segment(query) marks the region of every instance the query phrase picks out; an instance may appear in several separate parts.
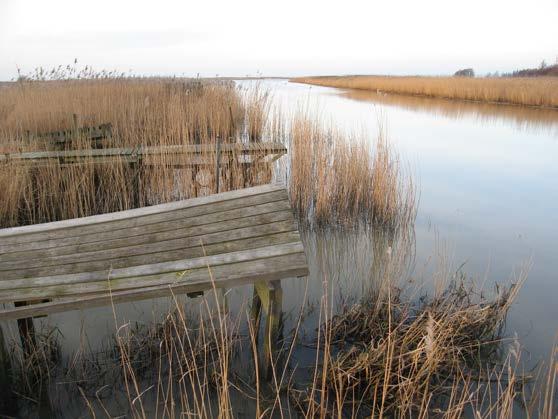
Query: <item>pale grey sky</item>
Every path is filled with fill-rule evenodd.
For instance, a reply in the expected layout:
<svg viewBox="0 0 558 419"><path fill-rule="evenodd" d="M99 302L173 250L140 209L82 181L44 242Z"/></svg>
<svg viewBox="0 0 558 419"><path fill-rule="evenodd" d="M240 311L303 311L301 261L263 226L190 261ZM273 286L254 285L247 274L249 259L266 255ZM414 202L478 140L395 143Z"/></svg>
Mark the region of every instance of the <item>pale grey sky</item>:
<svg viewBox="0 0 558 419"><path fill-rule="evenodd" d="M288 0L190 1L95 0L86 2L74 0L0 0L0 80L8 80L15 76L17 65L27 72L38 66L48 67L72 63L76 57L81 65L89 64L98 69L130 70L139 75L162 75L243 76L248 74L283 75L370 73L411 74L447 74L463 67L473 67L479 74L537 66L543 59L552 64L558 55L558 0L470 0L458 2L433 0L409 1L393 0L359 1L355 0L319 1Z"/></svg>

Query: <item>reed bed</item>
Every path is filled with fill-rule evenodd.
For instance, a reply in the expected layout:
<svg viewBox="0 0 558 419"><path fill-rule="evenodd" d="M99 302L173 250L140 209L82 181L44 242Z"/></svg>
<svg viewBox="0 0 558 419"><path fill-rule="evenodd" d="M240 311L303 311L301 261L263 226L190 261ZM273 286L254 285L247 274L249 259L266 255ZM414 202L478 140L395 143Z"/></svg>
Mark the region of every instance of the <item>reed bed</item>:
<svg viewBox="0 0 558 419"><path fill-rule="evenodd" d="M102 353L90 354L85 351L69 358L61 369L54 334L49 332L46 346L37 346L34 367L22 363L15 372L30 378L29 371L40 371L18 389L20 408L33 414L41 396L50 403L43 411L64 416L68 407L88 412L91 417L112 417L122 415L138 418L213 417L227 418L239 415L259 417L434 417L454 418L470 415L477 418L511 418L520 413L551 419L554 413L556 369L558 361L556 348L544 375L535 383L534 374L524 375L520 366L520 349L515 340L507 351L501 329L507 313L521 286L521 281L507 288L499 288L490 296L460 276L434 297L412 298L403 288L390 285L378 288L375 282L357 303L337 310L330 305L332 285L324 281L323 295L317 307L305 305L293 320L293 327L280 343L273 359L272 381L261 381L259 370L257 331L249 320L247 330L241 326L248 318L246 299L235 313L219 309L217 292L210 292L198 302L199 312L185 310L182 301L172 297L168 314L158 323L140 327L116 321L113 345ZM316 337L305 344L300 328L308 311L319 310L320 320ZM314 348L312 357L296 358L301 344ZM56 354L47 364L41 357Z"/></svg>
<svg viewBox="0 0 558 419"><path fill-rule="evenodd" d="M75 125L74 115L78 116L80 126L94 126L106 123L112 123L112 136L105 141L104 148L135 148L151 146L188 145L215 146L217 140L223 144L257 143L262 137L266 121L266 95L242 95L233 83L164 79L118 79L31 81L14 83L4 89L0 101L0 152L7 153L50 150L53 146L33 138L34 134L70 129ZM0 164L0 186L3 196L0 205L0 228L73 218L149 205L214 193L216 189L214 150L203 153L209 163L195 173L188 165L189 156L164 154L146 159L143 164L135 165L118 158L102 163L86 158L79 164L62 164L50 161L40 165L7 162ZM269 164L246 165L234 159L223 163L220 182L220 192L271 182L272 174ZM76 138L65 149L91 150L94 145L82 138Z"/></svg>
<svg viewBox="0 0 558 419"><path fill-rule="evenodd" d="M416 213L416 193L411 177L405 174L400 165L397 155L381 131L375 142L365 138L349 138L333 129L327 130L316 121L302 118L295 119L291 127L290 146L291 159L289 178L291 202L302 218L310 219L318 225L329 225L337 223L349 223L357 219L364 220L393 229L404 229L413 224Z"/></svg>
<svg viewBox="0 0 558 419"><path fill-rule="evenodd" d="M293 82L340 88L370 90L380 92L472 101L551 108L558 108L558 79L554 77L516 78L485 78L451 77L373 76L363 76L330 76L293 78Z"/></svg>
<svg viewBox="0 0 558 419"><path fill-rule="evenodd" d="M258 87L244 93L228 82L162 79L100 79L92 80L27 81L10 84L0 98L0 143L0 151L6 153L52 150L53 146L33 138L36 134L73 128L77 115L80 127L112 123L113 135L104 142L103 148L139 147L195 144L211 147L218 141L224 144L259 143L265 156L265 140L286 143L289 149L289 163L278 169L265 162L247 165L233 159L222 170L219 182L221 192L262 184L287 177L293 204L302 221L318 225L355 222L359 219L392 227L412 224L416 205L411 178L403 174L396 154L385 137L380 136L375 143L346 137L304 117L296 117L291 122L270 105L270 93ZM131 164L123 158L100 163L86 157L80 164L66 164L50 161L43 164L24 164L8 161L0 164L0 187L4 194L0 206L0 228L60 220L116 211L210 194L216 192L215 159L210 150L204 154L209 163L197 172L186 166L190 157L165 154L148 158L141 164ZM89 150L96 146L84 138L75 138L65 149Z"/></svg>

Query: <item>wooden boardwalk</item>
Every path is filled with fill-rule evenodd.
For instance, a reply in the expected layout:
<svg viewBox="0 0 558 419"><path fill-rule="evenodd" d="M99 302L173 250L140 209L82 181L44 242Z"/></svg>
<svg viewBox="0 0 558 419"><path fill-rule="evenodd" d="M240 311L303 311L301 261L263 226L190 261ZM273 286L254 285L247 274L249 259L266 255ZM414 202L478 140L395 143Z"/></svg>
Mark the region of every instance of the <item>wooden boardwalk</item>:
<svg viewBox="0 0 558 419"><path fill-rule="evenodd" d="M306 276L308 271L304 251L284 186L266 185L197 198L125 211L82 218L0 230L0 302L9 306L0 312L0 320L19 319L65 311L198 291L262 281L266 283L288 277ZM13 302L26 302L26 306L10 306Z"/></svg>
<svg viewBox="0 0 558 419"><path fill-rule="evenodd" d="M185 166L205 165L214 163L216 153L220 154L224 164L231 159L236 159L238 163L252 164L256 160L269 163L274 161L286 154L287 150L283 144L274 142L260 142L258 143L224 143L215 148L215 145L184 145L150 146L130 148L87 149L56 151L41 151L17 153L6 153L0 154L0 163L33 164L48 164L55 162L66 164L92 163L97 164L121 162L128 163L140 163L148 165L157 164L167 164Z"/></svg>

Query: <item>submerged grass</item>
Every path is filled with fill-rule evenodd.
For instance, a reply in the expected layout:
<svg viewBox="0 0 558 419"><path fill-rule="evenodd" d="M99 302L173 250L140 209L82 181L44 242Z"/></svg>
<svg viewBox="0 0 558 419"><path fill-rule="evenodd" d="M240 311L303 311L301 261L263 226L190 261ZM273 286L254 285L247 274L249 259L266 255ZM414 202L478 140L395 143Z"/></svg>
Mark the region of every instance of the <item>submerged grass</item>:
<svg viewBox="0 0 558 419"><path fill-rule="evenodd" d="M520 78L480 78L458 77L374 76L328 76L304 77L291 79L295 82L331 87L370 90L391 93L464 100L541 107L558 108L558 79L554 77Z"/></svg>
<svg viewBox="0 0 558 419"><path fill-rule="evenodd" d="M211 292L199 301L199 313L186 311L180 299L172 298L168 314L158 323L142 327L116 321L116 332L112 346L102 353L89 354L84 351L68 360L64 368L52 360L47 364L35 357L42 373L34 376L34 384L24 386L18 395L21 407L32 413L39 397L51 398L50 413L63 416L73 409L87 409L91 417L113 417L121 415L138 418L213 417L229 418L240 415L259 417L441 417L510 418L520 412L529 416L552 418L554 414L555 385L558 363L555 350L545 377L536 383L520 369L520 351L515 340L508 351L501 330L508 310L520 288L522 280L507 288L498 288L491 297L458 275L445 290L430 297L414 298L415 290L375 282L358 302L337 310L331 304L332 283L324 280L323 293L317 307L304 306L292 321L293 327L280 342L278 352L274 354L272 380L267 382L260 380L257 331L249 320L247 330L240 325L249 317L244 302L236 314L219 309L217 293ZM307 310L318 310L320 320L316 335L305 345L314 348L311 357L298 357L297 350L303 342L300 328ZM28 378L29 366L21 364L17 371ZM56 342L50 341L49 348L57 348Z"/></svg>

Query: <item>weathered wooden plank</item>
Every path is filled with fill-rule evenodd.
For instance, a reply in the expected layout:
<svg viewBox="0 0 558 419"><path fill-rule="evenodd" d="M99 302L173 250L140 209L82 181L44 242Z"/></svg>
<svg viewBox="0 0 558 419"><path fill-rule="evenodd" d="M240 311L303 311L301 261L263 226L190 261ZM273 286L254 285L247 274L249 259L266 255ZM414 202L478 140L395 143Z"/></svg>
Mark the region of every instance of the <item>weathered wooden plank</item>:
<svg viewBox="0 0 558 419"><path fill-rule="evenodd" d="M241 218L256 216L273 212L291 210L287 200L280 200L244 208L215 212L207 212L197 211L202 215L183 218L166 220L161 222L143 225L138 227L132 227L121 229L112 229L101 234L98 233L23 243L9 246L0 246L0 267L2 262L22 259L33 260L40 258L96 250L96 247L103 248L119 247L123 240L139 239L144 240L141 236L164 232L173 230L177 232L189 227L199 226Z"/></svg>
<svg viewBox="0 0 558 419"><path fill-rule="evenodd" d="M71 284L20 288L15 290L0 291L0 301L13 301L19 298L27 300L104 292L111 290L120 290L168 284L178 284L189 281L196 270L204 271L208 268L214 269L218 266L225 265L232 267L238 262L253 262L260 259L265 259L285 255L289 255L303 252L303 247L300 242L296 242L240 251L197 258L138 266L112 271L108 277L96 282L83 282ZM226 269L222 274L227 277Z"/></svg>
<svg viewBox="0 0 558 419"><path fill-rule="evenodd" d="M142 218L138 221L145 221L142 217L150 216L161 221L168 217L170 212L190 208L218 203L222 201L237 200L243 205L250 196L276 192L285 196L284 185L264 185L250 188L240 189L202 197L139 208L123 211L103 214L80 218L26 226L9 228L0 230L0 239L2 244L9 244L25 242L27 240L36 240L37 236L29 236L35 233L44 234L58 230L65 230L62 234L66 234L66 229L91 226L91 230L81 230L90 233L98 232L99 225L109 229L117 227L116 225L104 225L111 222L131 220L139 224L137 219ZM125 228L133 225L124 224Z"/></svg>
<svg viewBox="0 0 558 419"><path fill-rule="evenodd" d="M4 276L5 272L9 271L56 265L61 265L89 261L113 259L125 256L146 254L155 251L168 250L175 246L182 246L186 243L196 243L204 242L204 237L211 234L246 228L256 230L258 226L269 225L297 229L292 220L292 214L290 210L273 212L250 217L246 217L187 228L178 229L132 237L112 240L105 242L99 242L74 246L70 254L55 255L39 258L20 259L0 262L0 276Z"/></svg>
<svg viewBox="0 0 558 419"><path fill-rule="evenodd" d="M215 153L215 145L198 145L186 144L184 145L154 146L126 148L90 149L55 151L29 152L21 153L8 153L0 154L0 162L16 162L30 160L45 160L54 159L63 162L68 162L72 160L105 158L110 157L120 157L124 159L142 159L150 156L179 154L190 155ZM280 143L270 142L272 143L223 144L221 150L222 154L249 154L265 152L269 154L285 153L286 149L284 145Z"/></svg>
<svg viewBox="0 0 558 419"><path fill-rule="evenodd" d="M84 262L77 262L75 257L69 264L59 264L35 268L19 268L0 272L0 281L21 278L28 278L40 276L48 276L91 271L109 268L118 264L127 264L127 257L158 252L163 252L219 242L260 236L282 232L295 231L297 227L293 219L285 221L276 222L210 234L200 237L192 237L166 241L110 250L104 253L96 252L94 261L84 258L79 258Z"/></svg>
<svg viewBox="0 0 558 419"><path fill-rule="evenodd" d="M31 317L41 315L47 315L59 312L96 307L126 302L167 296L177 294L223 287L229 288L235 286L251 283L257 280L273 280L308 275L308 269L305 256L302 252L290 255L239 263L232 266L217 266L211 269L211 276L208 272L203 278L200 270L198 274L201 278L192 278L187 282L168 285L162 285L131 290L111 292L110 294L96 295L79 298L32 305L9 310L0 311L0 320L6 320Z"/></svg>
<svg viewBox="0 0 558 419"><path fill-rule="evenodd" d="M112 269L129 266L134 266L171 261L190 259L220 254L260 248L261 247L300 242L300 234L296 231L289 231L238 240L229 241L177 250L130 257L120 266L116 264L112 266ZM21 279L13 279L0 281L0 291L56 285L68 285L83 282L105 281L111 274L111 269L107 268L105 264L101 264L101 270L84 273L62 275L42 277L33 277Z"/></svg>

